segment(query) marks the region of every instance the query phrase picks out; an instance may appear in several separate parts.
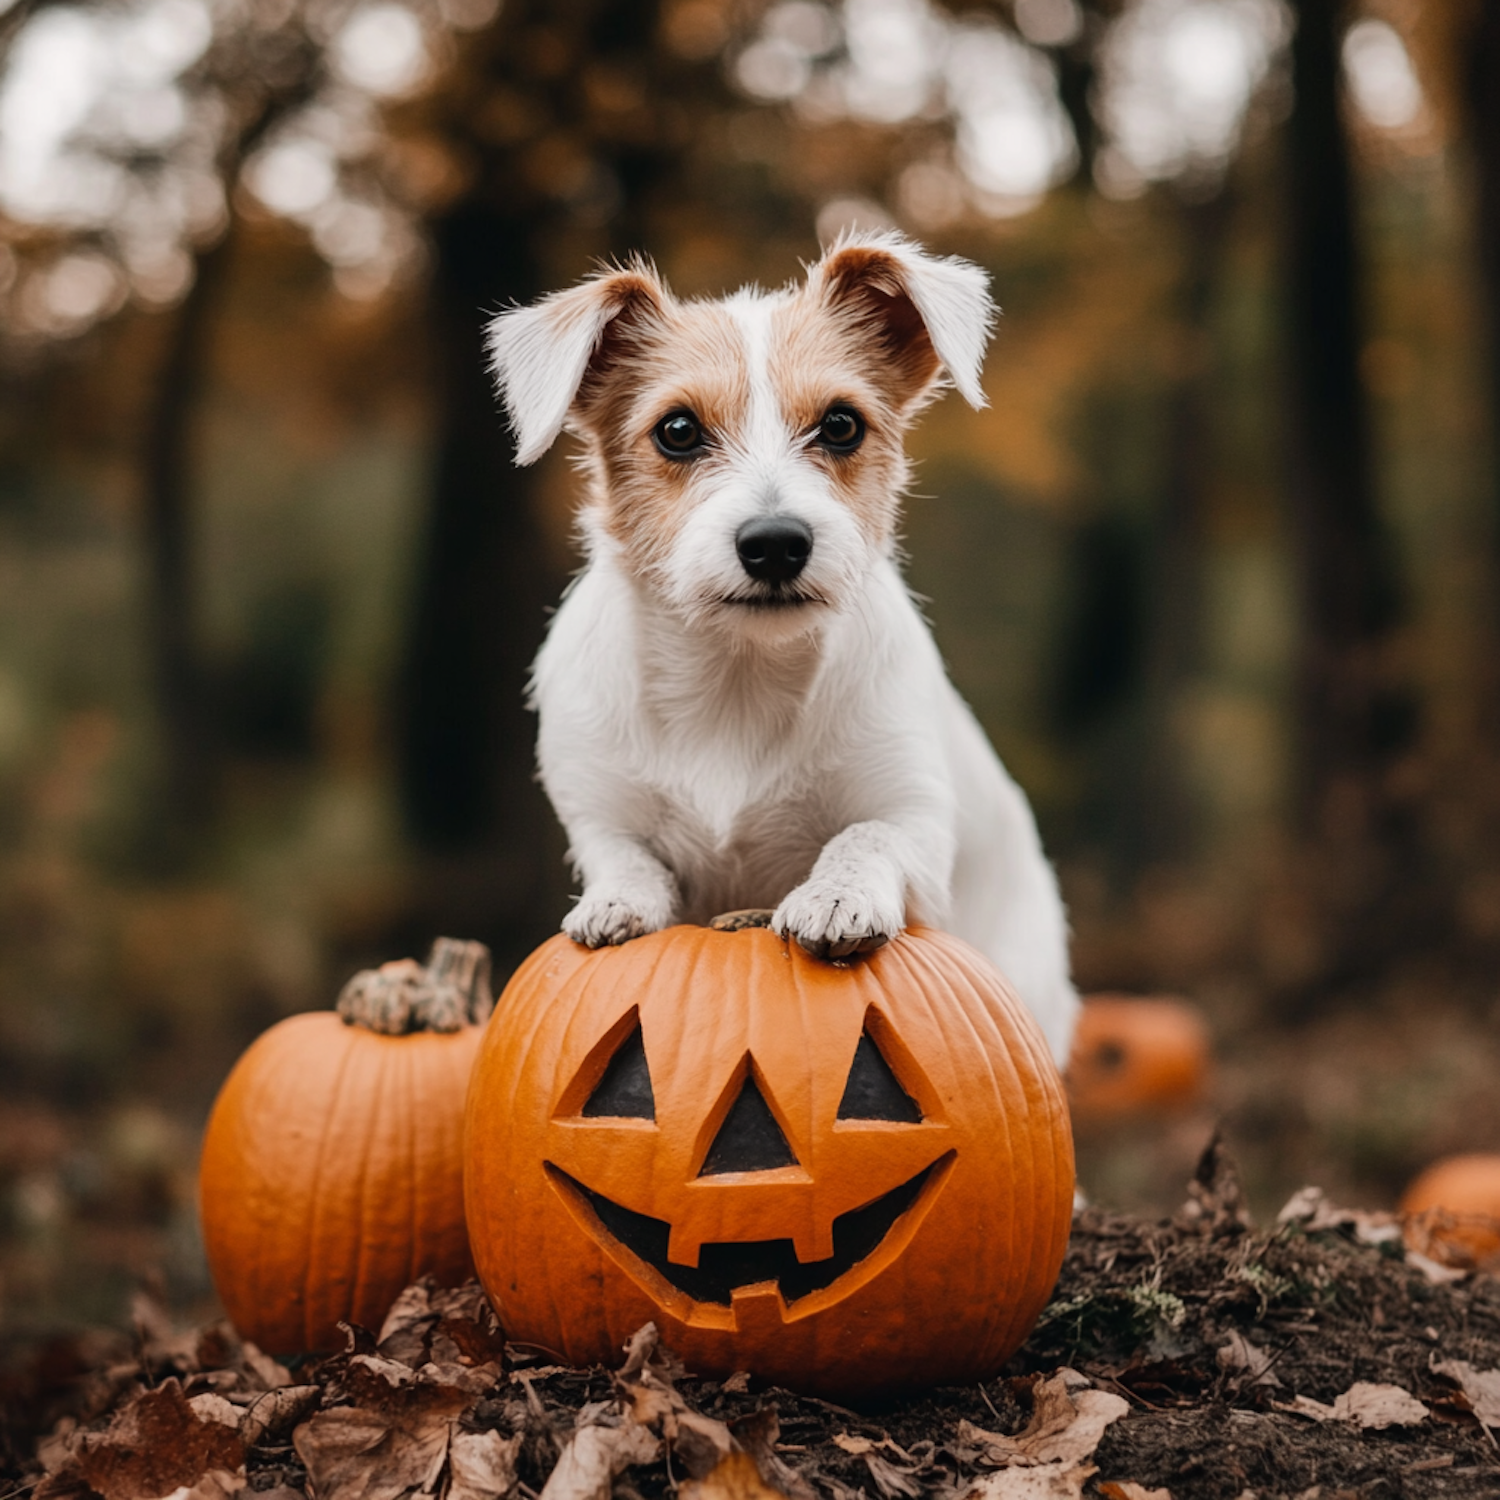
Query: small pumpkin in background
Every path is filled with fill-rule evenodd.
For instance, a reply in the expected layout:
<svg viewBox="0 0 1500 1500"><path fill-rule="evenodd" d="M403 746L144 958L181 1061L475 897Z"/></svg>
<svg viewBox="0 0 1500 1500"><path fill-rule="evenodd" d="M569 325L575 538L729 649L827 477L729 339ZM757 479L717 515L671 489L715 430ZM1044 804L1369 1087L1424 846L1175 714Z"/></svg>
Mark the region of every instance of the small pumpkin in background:
<svg viewBox="0 0 1500 1500"><path fill-rule="evenodd" d="M424 1273L453 1286L473 1275L463 1211L461 1142L465 1093L485 1022L492 1008L489 952L482 944L439 938L425 967L407 958L355 975L340 994L336 1010L294 1015L270 1028L238 1060L213 1104L199 1166L200 1213L210 1270L224 1307L240 1334L274 1355L341 1348L340 1320L378 1329L395 1296Z"/></svg>
<svg viewBox="0 0 1500 1500"><path fill-rule="evenodd" d="M1465 1153L1441 1159L1422 1171L1404 1192L1399 1205L1407 1247L1444 1264L1465 1268L1500 1269L1500 1153Z"/></svg>
<svg viewBox="0 0 1500 1500"><path fill-rule="evenodd" d="M714 928L683 925L593 952L559 934L522 963L499 1001L471 1081L466 1145L468 1217L477 1270L511 1339L540 1345L580 1364L606 1361L648 1319L693 1371L712 1376L745 1369L769 1381L842 1399L990 1377L1027 1335L1052 1292L1069 1234L1073 1187L1072 1139L1060 1079L1037 1026L989 960L950 935L915 927L857 963L823 963L764 928L765 914L732 913Z"/></svg>
<svg viewBox="0 0 1500 1500"><path fill-rule="evenodd" d="M1082 1121L1114 1121L1133 1116L1164 1114L1188 1108L1202 1100L1211 1064L1208 1030L1199 1012L1186 1002L1170 998L1099 994L1083 998L1066 1079L1074 1116Z"/></svg>

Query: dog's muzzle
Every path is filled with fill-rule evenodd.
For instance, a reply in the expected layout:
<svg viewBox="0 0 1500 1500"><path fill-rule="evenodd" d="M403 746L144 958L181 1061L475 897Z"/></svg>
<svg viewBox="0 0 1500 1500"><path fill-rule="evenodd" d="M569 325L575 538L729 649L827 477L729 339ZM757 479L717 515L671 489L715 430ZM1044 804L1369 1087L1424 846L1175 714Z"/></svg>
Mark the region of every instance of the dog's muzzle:
<svg viewBox="0 0 1500 1500"><path fill-rule="evenodd" d="M749 577L757 581L776 585L790 582L799 576L809 560L813 545L812 531L804 522L788 516L771 516L752 519L741 526L735 536L736 550L742 566Z"/></svg>

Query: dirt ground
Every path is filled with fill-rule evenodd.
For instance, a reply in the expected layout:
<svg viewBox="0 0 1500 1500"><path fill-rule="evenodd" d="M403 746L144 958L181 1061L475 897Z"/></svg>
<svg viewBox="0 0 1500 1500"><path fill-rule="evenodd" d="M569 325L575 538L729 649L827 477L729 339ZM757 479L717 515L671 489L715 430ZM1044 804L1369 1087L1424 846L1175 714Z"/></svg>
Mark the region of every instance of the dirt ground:
<svg viewBox="0 0 1500 1500"><path fill-rule="evenodd" d="M1398 1227L1378 1215L1342 1213L1312 1192L1276 1227L1250 1229L1235 1166L1215 1143L1204 1155L1181 1210L1166 1220L1088 1209L1078 1216L1057 1292L1032 1336L1001 1375L983 1386L935 1390L858 1411L736 1378L720 1383L691 1377L643 1330L618 1371L561 1369L535 1351L506 1345L478 1289L411 1288L377 1335L355 1329L343 1354L315 1365L277 1365L219 1324L175 1332L157 1308L141 1303L135 1333L72 1334L31 1351L4 1374L2 1495L48 1500L219 1500L245 1489L267 1500L389 1500L420 1493L451 1500L544 1494L548 1500L644 1500L675 1493L687 1500L740 1500L767 1495L908 1500L915 1496L1213 1500L1500 1496L1500 1278L1445 1267L1406 1250Z"/></svg>

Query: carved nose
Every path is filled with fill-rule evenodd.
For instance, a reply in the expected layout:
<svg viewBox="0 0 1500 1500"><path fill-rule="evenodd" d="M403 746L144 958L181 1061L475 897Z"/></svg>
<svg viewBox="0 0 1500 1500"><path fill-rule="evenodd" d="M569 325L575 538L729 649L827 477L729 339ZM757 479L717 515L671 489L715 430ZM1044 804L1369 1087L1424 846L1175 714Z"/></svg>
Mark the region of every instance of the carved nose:
<svg viewBox="0 0 1500 1500"><path fill-rule="evenodd" d="M813 545L812 531L804 523L791 517L779 516L758 518L745 522L736 533L736 549L744 570L752 579L770 583L784 583L796 578L807 564Z"/></svg>

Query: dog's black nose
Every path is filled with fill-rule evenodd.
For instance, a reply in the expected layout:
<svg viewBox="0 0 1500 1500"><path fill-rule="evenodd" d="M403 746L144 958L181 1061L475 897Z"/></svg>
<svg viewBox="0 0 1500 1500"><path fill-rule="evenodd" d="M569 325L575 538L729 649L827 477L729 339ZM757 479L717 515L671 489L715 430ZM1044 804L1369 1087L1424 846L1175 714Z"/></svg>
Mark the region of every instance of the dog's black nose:
<svg viewBox="0 0 1500 1500"><path fill-rule="evenodd" d="M736 533L736 550L746 573L755 580L771 583L784 583L796 578L807 564L813 545L812 533L809 527L797 519L783 516L757 518L744 523Z"/></svg>

